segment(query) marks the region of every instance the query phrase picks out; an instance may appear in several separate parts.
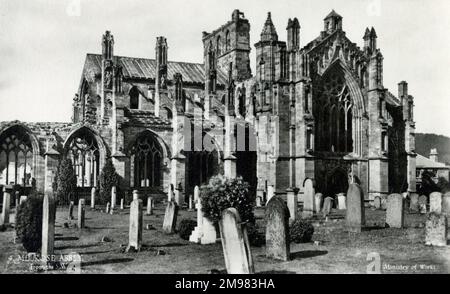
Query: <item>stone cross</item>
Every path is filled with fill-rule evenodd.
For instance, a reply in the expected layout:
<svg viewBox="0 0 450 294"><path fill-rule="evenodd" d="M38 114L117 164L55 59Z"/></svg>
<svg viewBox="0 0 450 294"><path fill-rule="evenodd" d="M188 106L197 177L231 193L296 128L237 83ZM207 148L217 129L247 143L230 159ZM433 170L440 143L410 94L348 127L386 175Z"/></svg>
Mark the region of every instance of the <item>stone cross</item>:
<svg viewBox="0 0 450 294"><path fill-rule="evenodd" d="M266 231L265 235L266 239L266 257L286 261L290 259L290 248L289 225L289 211L283 200L278 196L274 196L268 201L265 213Z"/></svg>
<svg viewBox="0 0 450 294"><path fill-rule="evenodd" d="M428 213L425 228L425 244L435 246L447 246L447 234L448 228L447 219L445 215L441 214L433 213Z"/></svg>
<svg viewBox="0 0 450 294"><path fill-rule="evenodd" d="M207 244L212 244L216 243L217 239L217 232L213 222L206 217L203 217L202 232L202 236L200 240L200 243L204 245Z"/></svg>
<svg viewBox="0 0 450 294"><path fill-rule="evenodd" d="M130 213L129 236L129 242L127 252L130 248L134 248L134 250L139 251L141 247L142 241L143 218L142 210L143 206L143 202L139 199L136 199L131 202L130 209Z"/></svg>
<svg viewBox="0 0 450 294"><path fill-rule="evenodd" d="M116 186L113 186L111 189L111 210L114 210L115 208L117 196L117 191Z"/></svg>
<svg viewBox="0 0 450 294"><path fill-rule="evenodd" d="M78 208L78 212L77 225L79 229L81 229L85 227L85 199L79 199Z"/></svg>
<svg viewBox="0 0 450 294"><path fill-rule="evenodd" d="M419 198L419 211L422 215L423 214L427 213L427 197L425 195L421 195Z"/></svg>
<svg viewBox="0 0 450 294"><path fill-rule="evenodd" d="M8 193L5 186L3 189L3 200L2 213L0 223L5 225L9 224L10 210L10 199L11 197L9 191Z"/></svg>
<svg viewBox="0 0 450 294"><path fill-rule="evenodd" d="M439 192L432 192L430 195L430 212L434 212L440 214L442 211L442 194Z"/></svg>
<svg viewBox="0 0 450 294"><path fill-rule="evenodd" d="M381 209L381 197L379 196L375 196L373 203L374 208L378 210Z"/></svg>
<svg viewBox="0 0 450 294"><path fill-rule="evenodd" d="M223 211L221 221L219 222L222 245L227 273L228 274L254 274L254 268L250 245L245 224L242 224L238 211L234 208L228 208Z"/></svg>
<svg viewBox="0 0 450 294"><path fill-rule="evenodd" d="M152 215L153 213L153 199L150 195L147 199L147 205L146 210L147 208L146 214L148 215Z"/></svg>
<svg viewBox="0 0 450 294"><path fill-rule="evenodd" d="M269 185L268 187L267 185L267 203L275 194L274 186L273 185Z"/></svg>
<svg viewBox="0 0 450 294"><path fill-rule="evenodd" d="M313 216L314 212L314 199L315 191L314 184L312 179L307 178L304 183L303 205L302 218L309 218Z"/></svg>
<svg viewBox="0 0 450 294"><path fill-rule="evenodd" d="M418 212L419 210L419 195L416 193L411 193L410 196L410 203L409 210L412 212Z"/></svg>
<svg viewBox="0 0 450 294"><path fill-rule="evenodd" d="M105 208L105 213L110 213L110 202L107 202L106 209Z"/></svg>
<svg viewBox="0 0 450 294"><path fill-rule="evenodd" d="M91 192L91 204L90 202L91 209L95 209L95 202L96 188L94 187L92 187Z"/></svg>
<svg viewBox="0 0 450 294"><path fill-rule="evenodd" d="M391 228L403 228L404 224L404 199L402 195L398 194L390 194L387 199L386 222L387 225Z"/></svg>
<svg viewBox="0 0 450 294"><path fill-rule="evenodd" d="M331 207L332 209L334 199L331 197L326 197L324 201L323 207L322 210L323 217L324 217L328 216L331 212Z"/></svg>
<svg viewBox="0 0 450 294"><path fill-rule="evenodd" d="M54 251L54 244L55 224L56 208L55 201L52 195L45 193L43 201L43 209L42 232L41 255L44 261L49 256L53 255Z"/></svg>
<svg viewBox="0 0 450 294"><path fill-rule="evenodd" d="M347 202L346 219L347 229L349 232L353 232L357 233L361 232L362 228L365 223L364 196L363 192L360 186L355 183L351 183L347 192Z"/></svg>
<svg viewBox="0 0 450 294"><path fill-rule="evenodd" d="M73 218L73 217L74 201L70 201L69 205L68 214L68 220L72 220Z"/></svg>
<svg viewBox="0 0 450 294"><path fill-rule="evenodd" d="M296 188L289 188L285 191L287 191L287 205L289 210L290 216L290 221L294 221L297 219L298 209L298 189Z"/></svg>
<svg viewBox="0 0 450 294"><path fill-rule="evenodd" d="M318 213L322 210L321 209L323 198L323 194L321 193L316 193L314 197L315 212Z"/></svg>
<svg viewBox="0 0 450 294"><path fill-rule="evenodd" d="M442 214L447 215L445 216L450 217L450 192L446 192L442 198Z"/></svg>
<svg viewBox="0 0 450 294"><path fill-rule="evenodd" d="M120 209L123 210L124 208L124 198L121 198L120 203Z"/></svg>
<svg viewBox="0 0 450 294"><path fill-rule="evenodd" d="M339 193L337 196L338 202L338 209L341 210L345 210L346 208L346 197L343 193Z"/></svg>
<svg viewBox="0 0 450 294"><path fill-rule="evenodd" d="M165 212L163 226L163 231L168 234L174 233L175 231L177 219L178 211L178 206L174 201L170 201L167 205Z"/></svg>

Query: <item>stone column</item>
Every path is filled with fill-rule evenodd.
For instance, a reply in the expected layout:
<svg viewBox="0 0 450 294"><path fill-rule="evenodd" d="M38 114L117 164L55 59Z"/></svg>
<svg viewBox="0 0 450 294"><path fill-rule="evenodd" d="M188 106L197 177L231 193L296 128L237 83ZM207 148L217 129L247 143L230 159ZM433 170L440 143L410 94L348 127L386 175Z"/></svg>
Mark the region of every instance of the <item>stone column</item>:
<svg viewBox="0 0 450 294"><path fill-rule="evenodd" d="M94 186L91 190L91 201L90 206L91 204L91 209L95 209L95 201L96 189Z"/></svg>
<svg viewBox="0 0 450 294"><path fill-rule="evenodd" d="M10 207L10 192L6 190L8 189L5 186L3 189L3 204L2 209L1 224L7 225L8 223L9 225Z"/></svg>
<svg viewBox="0 0 450 294"><path fill-rule="evenodd" d="M45 193L43 203L43 211L42 232L42 236L41 255L43 260L54 254L54 242L55 224L56 208L55 201L52 194Z"/></svg>

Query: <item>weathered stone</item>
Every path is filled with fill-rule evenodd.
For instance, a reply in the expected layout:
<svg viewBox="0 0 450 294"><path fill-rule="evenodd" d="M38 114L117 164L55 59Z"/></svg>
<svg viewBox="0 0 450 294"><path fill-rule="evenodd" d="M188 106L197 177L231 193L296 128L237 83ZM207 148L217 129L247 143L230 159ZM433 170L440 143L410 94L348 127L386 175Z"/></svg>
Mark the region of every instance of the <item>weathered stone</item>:
<svg viewBox="0 0 450 294"><path fill-rule="evenodd" d="M169 184L168 194L168 198L167 200L168 202L173 201L175 200L174 191L174 189L173 184Z"/></svg>
<svg viewBox="0 0 450 294"><path fill-rule="evenodd" d="M374 208L377 209L381 209L381 197L379 196L375 196L373 203Z"/></svg>
<svg viewBox="0 0 450 294"><path fill-rule="evenodd" d="M324 201L322 211L323 217L324 217L328 216L331 212L331 211L333 204L334 199L331 197L326 197Z"/></svg>
<svg viewBox="0 0 450 294"><path fill-rule="evenodd" d="M360 186L356 183L352 183L349 187L347 194L347 203L346 218L347 230L350 232L356 232L356 233L360 232L365 223L364 199L364 195L362 190Z"/></svg>
<svg viewBox="0 0 450 294"><path fill-rule="evenodd" d="M68 216L68 220L72 220L73 218L73 217L74 201L70 201L69 203Z"/></svg>
<svg viewBox="0 0 450 294"><path fill-rule="evenodd" d="M194 199L196 200L197 218L197 225L192 232L189 239L190 242L199 243L200 243L201 239L203 235L203 227L202 229L203 221L202 204L199 195L199 190L198 186L195 186L194 191Z"/></svg>
<svg viewBox="0 0 450 294"><path fill-rule="evenodd" d="M304 184L303 205L302 218L309 218L313 216L314 212L314 199L315 191L314 184L313 180L309 178L305 180Z"/></svg>
<svg viewBox="0 0 450 294"><path fill-rule="evenodd" d="M174 194L174 199L176 204L180 207L185 203L182 190L178 189L175 189Z"/></svg>
<svg viewBox="0 0 450 294"><path fill-rule="evenodd" d="M267 198L266 203L268 203L268 202L275 194L274 186L273 185L269 185L267 188Z"/></svg>
<svg viewBox="0 0 450 294"><path fill-rule="evenodd" d="M314 197L315 199L315 211L316 213L320 213L322 206L323 198L323 194L321 193L316 193Z"/></svg>
<svg viewBox="0 0 450 294"><path fill-rule="evenodd" d="M258 207L263 206L262 205L264 202L264 197L265 191L261 189L258 189L256 193L256 196L257 202L259 198L260 204L259 206L257 205Z"/></svg>
<svg viewBox="0 0 450 294"><path fill-rule="evenodd" d="M120 203L120 209L123 210L124 210L124 200L125 199L121 198Z"/></svg>
<svg viewBox="0 0 450 294"><path fill-rule="evenodd" d="M110 203L109 201L106 205L105 212L106 213L110 213Z"/></svg>
<svg viewBox="0 0 450 294"><path fill-rule="evenodd" d="M238 212L235 208L228 208L223 211L221 221L219 222L222 245L227 273L230 274L250 274L254 273L254 269L250 246L246 227L241 223L241 219Z"/></svg>
<svg viewBox="0 0 450 294"><path fill-rule="evenodd" d="M91 192L91 200L90 205L91 209L95 209L95 204L96 188L94 187L92 187Z"/></svg>
<svg viewBox="0 0 450 294"><path fill-rule="evenodd" d="M387 198L383 197L381 197L381 210L386 210L387 208Z"/></svg>
<svg viewBox="0 0 450 294"><path fill-rule="evenodd" d="M133 190L132 195L133 193L133 200L139 199L139 195L140 197L139 192L138 190Z"/></svg>
<svg viewBox="0 0 450 294"><path fill-rule="evenodd" d="M442 198L442 214L447 215L445 216L450 217L450 192L446 192Z"/></svg>
<svg viewBox="0 0 450 294"><path fill-rule="evenodd" d="M260 196L256 196L256 200L255 201L256 207L262 207L262 203L263 201L261 197Z"/></svg>
<svg viewBox="0 0 450 294"><path fill-rule="evenodd" d="M136 199L131 202L130 208L129 241L128 245L127 250L134 249L135 251L139 251L141 247L142 243L143 216L142 212L143 204L141 199Z"/></svg>
<svg viewBox="0 0 450 294"><path fill-rule="evenodd" d="M177 219L178 211L178 206L174 201L170 201L167 205L165 212L163 226L163 231L168 234L174 233L175 231Z"/></svg>
<svg viewBox="0 0 450 294"><path fill-rule="evenodd" d="M442 211L442 194L439 192L434 192L430 194L430 212L434 212L440 214Z"/></svg>
<svg viewBox="0 0 450 294"><path fill-rule="evenodd" d="M419 210L419 195L416 193L411 193L410 196L409 210L412 212L418 212Z"/></svg>
<svg viewBox="0 0 450 294"><path fill-rule="evenodd" d="M216 243L217 239L217 232L214 223L206 217L203 217L202 232L202 236L200 242L203 245L212 244Z"/></svg>
<svg viewBox="0 0 450 294"><path fill-rule="evenodd" d="M390 194L387 199L386 222L387 225L391 228L403 228L404 224L404 201L405 201L402 195L398 194Z"/></svg>
<svg viewBox="0 0 450 294"><path fill-rule="evenodd" d="M116 186L113 186L111 189L111 210L114 210L116 205L117 199L117 191Z"/></svg>
<svg viewBox="0 0 450 294"><path fill-rule="evenodd" d="M191 195L189 195L188 210L191 211L193 210L193 196Z"/></svg>
<svg viewBox="0 0 450 294"><path fill-rule="evenodd" d="M298 189L296 188L288 188L287 191L287 204L290 214L290 221L294 221L297 219L298 209Z"/></svg>
<svg viewBox="0 0 450 294"><path fill-rule="evenodd" d="M20 205L27 200L27 196L20 196L19 205Z"/></svg>
<svg viewBox="0 0 450 294"><path fill-rule="evenodd" d="M289 226L289 211L283 200L278 196L274 196L268 201L265 213L266 231L266 257L286 261L290 259L290 249Z"/></svg>
<svg viewBox="0 0 450 294"><path fill-rule="evenodd" d="M421 195L419 198L419 211L422 215L423 214L427 213L427 201L428 201L426 196L425 195Z"/></svg>
<svg viewBox="0 0 450 294"><path fill-rule="evenodd" d="M153 199L150 195L147 199L147 205L146 210L147 208L146 214L148 215L152 215L153 213Z"/></svg>
<svg viewBox="0 0 450 294"><path fill-rule="evenodd" d="M85 224L85 199L79 199L78 208L78 212L77 225L79 229L80 229L84 228Z"/></svg>
<svg viewBox="0 0 450 294"><path fill-rule="evenodd" d="M44 196L43 205L43 209L42 232L41 255L43 259L47 259L47 257L53 255L54 251L54 242L55 224L56 208L55 201L53 196L47 193Z"/></svg>
<svg viewBox="0 0 450 294"><path fill-rule="evenodd" d="M445 215L431 212L427 216L426 224L425 229L425 244L435 246L447 246L447 219Z"/></svg>
<svg viewBox="0 0 450 294"><path fill-rule="evenodd" d="M1 219L0 224L5 225L9 224L10 210L10 199L11 197L9 191L8 193L5 187L3 189L3 202Z"/></svg>
<svg viewBox="0 0 450 294"><path fill-rule="evenodd" d="M341 210L345 210L346 208L346 197L343 193L339 193L337 196L338 202L338 209Z"/></svg>

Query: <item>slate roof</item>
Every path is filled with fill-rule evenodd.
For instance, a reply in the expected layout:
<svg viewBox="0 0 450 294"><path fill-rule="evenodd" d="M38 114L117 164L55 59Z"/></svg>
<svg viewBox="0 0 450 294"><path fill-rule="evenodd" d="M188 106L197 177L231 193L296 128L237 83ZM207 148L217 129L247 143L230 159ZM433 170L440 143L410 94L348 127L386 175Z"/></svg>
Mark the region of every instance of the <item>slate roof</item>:
<svg viewBox="0 0 450 294"><path fill-rule="evenodd" d="M450 169L450 167L445 165L445 164L440 162L436 162L426 157L419 154L417 154L416 159L416 168L420 168L439 169Z"/></svg>
<svg viewBox="0 0 450 294"><path fill-rule="evenodd" d="M130 125L137 126L155 126L170 127L172 123L168 120L158 117L155 116L153 112L149 111L125 108L125 123Z"/></svg>

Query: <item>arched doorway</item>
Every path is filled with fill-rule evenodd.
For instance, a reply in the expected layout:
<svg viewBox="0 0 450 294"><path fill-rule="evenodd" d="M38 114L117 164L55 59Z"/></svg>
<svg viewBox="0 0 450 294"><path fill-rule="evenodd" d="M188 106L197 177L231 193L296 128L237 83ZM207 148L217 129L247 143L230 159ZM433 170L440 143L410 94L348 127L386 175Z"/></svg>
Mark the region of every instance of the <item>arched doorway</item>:
<svg viewBox="0 0 450 294"><path fill-rule="evenodd" d="M236 124L236 129L235 133L236 139L236 170L237 176L241 176L245 182L249 183L251 190L252 191L256 192L257 180L257 162L256 143L256 139L254 131L252 126L246 122Z"/></svg>
<svg viewBox="0 0 450 294"><path fill-rule="evenodd" d="M342 193L346 194L349 186L347 173L343 169L339 168L336 168L335 170L330 173L327 177L326 182L327 183L326 196L332 197L334 198L337 194Z"/></svg>

